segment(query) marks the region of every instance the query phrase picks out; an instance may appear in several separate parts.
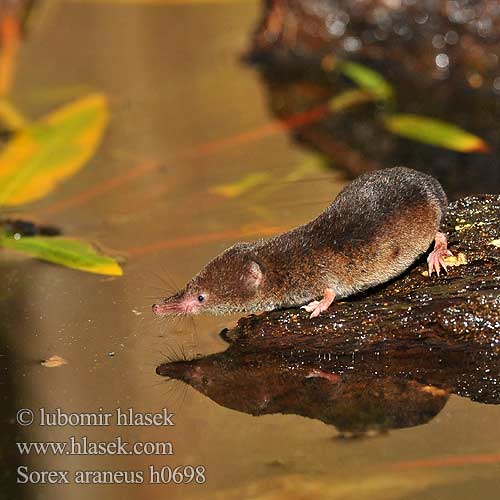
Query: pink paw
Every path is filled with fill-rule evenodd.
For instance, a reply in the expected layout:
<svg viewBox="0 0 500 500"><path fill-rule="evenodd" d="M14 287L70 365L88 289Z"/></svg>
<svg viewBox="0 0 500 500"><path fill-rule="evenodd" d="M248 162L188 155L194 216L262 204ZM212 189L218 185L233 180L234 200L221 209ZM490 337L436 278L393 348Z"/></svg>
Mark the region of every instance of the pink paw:
<svg viewBox="0 0 500 500"><path fill-rule="evenodd" d="M444 259L444 257L453 255L447 248L447 243L446 236L442 233L438 232L435 239L435 243L433 251L429 255L427 259L428 265L428 273L430 278L434 270L439 278L441 267L447 272L447 268Z"/></svg>
<svg viewBox="0 0 500 500"><path fill-rule="evenodd" d="M303 309L308 312L310 312L314 311L319 304L320 302L316 300L311 302L310 303L300 307Z"/></svg>
<svg viewBox="0 0 500 500"><path fill-rule="evenodd" d="M320 313L328 309L329 305L324 305L323 300L321 301L314 301L306 305L301 307L301 308L306 310L307 312L311 312L310 318L318 317Z"/></svg>
<svg viewBox="0 0 500 500"><path fill-rule="evenodd" d="M325 289L324 296L321 301L313 301L308 304L300 307L308 312L311 312L310 318L314 318L320 315L320 313L326 311L334 300L335 298L335 292L330 289Z"/></svg>
<svg viewBox="0 0 500 500"><path fill-rule="evenodd" d="M446 273L447 271L447 267L444 261L444 256L450 256L453 254L448 250L442 250L436 249L438 250L433 250L427 259L428 265L428 271L429 277L433 275L431 274L435 271L438 277L440 276L440 271L442 267Z"/></svg>

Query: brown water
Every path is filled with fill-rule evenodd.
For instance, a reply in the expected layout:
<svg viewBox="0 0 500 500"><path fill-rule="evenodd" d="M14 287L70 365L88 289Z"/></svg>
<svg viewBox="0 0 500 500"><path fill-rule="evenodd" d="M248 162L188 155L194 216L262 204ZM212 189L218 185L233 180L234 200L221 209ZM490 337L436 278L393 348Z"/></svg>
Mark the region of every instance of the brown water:
<svg viewBox="0 0 500 500"><path fill-rule="evenodd" d="M225 344L217 334L235 318L198 317L195 321L167 322L153 318L149 307L165 288L161 278L180 284L190 278L207 260L238 239L255 237L298 224L320 211L345 183L341 174L332 171L310 172L299 182L286 182L286 175L311 161L311 155L291 142L286 132L264 133L257 139L246 136L237 142L233 136L248 131L260 131L271 119L257 75L238 61L259 11L256 1L213 4L162 5L58 3L47 9L23 44L13 96L17 105L34 118L71 99L97 89L110 97L112 119L103 144L88 166L42 202L30 208L34 218L62 227L66 233L83 237L126 257L123 278L109 278L86 274L5 253L1 255L2 280L0 285L2 386L3 476L11 480L3 496L41 499L96 498L208 498L219 493L220 498L434 498L445 499L498 498L499 408L452 395L443 410L427 424L351 440L335 439L339 431L321 421L292 414L255 416L226 408L180 382L167 383L154 372L172 348L189 356L225 350ZM115 427L14 426L15 412L22 408L87 412L127 410L158 412L165 408L174 413L175 426ZM72 436L104 441L173 442L174 456L58 456L52 455L19 457L14 441L38 442L67 441ZM22 463L32 470L144 471L143 485L13 485L16 467ZM148 466L203 465L206 469L205 485L149 484ZM255 172L263 173L264 183L230 199L214 192L213 187L236 182ZM38 363L55 353L68 361L68 365L48 370ZM95 189L112 179L119 179L120 185L96 195ZM424 460L458 455L456 463ZM211 142L233 137L225 144Z"/></svg>

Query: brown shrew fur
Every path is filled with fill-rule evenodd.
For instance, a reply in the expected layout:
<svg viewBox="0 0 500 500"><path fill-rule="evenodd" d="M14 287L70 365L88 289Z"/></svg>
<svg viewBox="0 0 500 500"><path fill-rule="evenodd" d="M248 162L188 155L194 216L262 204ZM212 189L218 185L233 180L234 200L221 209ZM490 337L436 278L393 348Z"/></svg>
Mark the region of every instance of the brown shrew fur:
<svg viewBox="0 0 500 500"><path fill-rule="evenodd" d="M383 283L401 274L420 256L428 250L435 237L446 214L447 198L439 182L429 175L404 167L396 167L378 171L360 176L342 190L333 202L314 220L282 234L266 239L235 244L209 262L201 272L189 281L186 287L154 307L157 314L210 312L216 314L235 312L255 312L302 305L322 296L324 289L332 289L339 299Z"/></svg>

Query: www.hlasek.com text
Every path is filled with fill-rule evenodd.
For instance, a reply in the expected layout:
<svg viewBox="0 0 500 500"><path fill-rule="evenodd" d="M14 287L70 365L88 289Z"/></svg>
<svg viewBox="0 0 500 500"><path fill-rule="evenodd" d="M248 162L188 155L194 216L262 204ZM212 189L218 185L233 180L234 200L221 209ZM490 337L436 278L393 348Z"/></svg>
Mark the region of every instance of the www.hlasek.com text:
<svg viewBox="0 0 500 500"><path fill-rule="evenodd" d="M61 442L17 442L16 444L20 455L78 455L174 455L174 449L171 441L161 442L138 442L130 443L124 440L119 436L111 441L91 441L85 436L78 438L72 435L67 441Z"/></svg>

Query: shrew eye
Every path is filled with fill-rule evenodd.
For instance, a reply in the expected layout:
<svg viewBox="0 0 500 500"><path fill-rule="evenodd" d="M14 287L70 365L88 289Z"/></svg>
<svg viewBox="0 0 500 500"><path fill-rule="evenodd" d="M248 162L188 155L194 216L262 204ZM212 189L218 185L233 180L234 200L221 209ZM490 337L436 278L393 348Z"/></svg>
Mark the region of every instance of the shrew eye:
<svg viewBox="0 0 500 500"><path fill-rule="evenodd" d="M198 301L201 302L203 302L205 298L206 297L202 294L201 293L198 297Z"/></svg>

